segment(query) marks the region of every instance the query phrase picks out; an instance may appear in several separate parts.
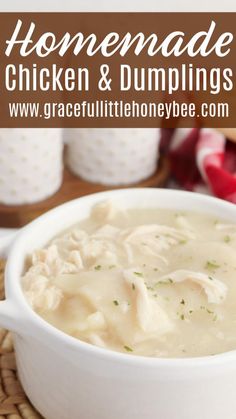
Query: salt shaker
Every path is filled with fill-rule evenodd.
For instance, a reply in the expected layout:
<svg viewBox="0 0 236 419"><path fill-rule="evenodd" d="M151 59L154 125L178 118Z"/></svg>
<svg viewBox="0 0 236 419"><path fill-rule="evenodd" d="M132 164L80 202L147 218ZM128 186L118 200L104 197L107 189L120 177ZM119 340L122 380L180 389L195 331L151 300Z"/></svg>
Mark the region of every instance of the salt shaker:
<svg viewBox="0 0 236 419"><path fill-rule="evenodd" d="M11 205L31 204L45 199L55 193L59 188L62 182L63 163L62 161L63 147L62 130L58 129L24 128L11 129L5 128L0 130L0 202L4 204Z"/></svg>
<svg viewBox="0 0 236 419"><path fill-rule="evenodd" d="M66 162L71 171L82 178L90 182L113 186L132 184L137 183L151 176L157 170L159 151L160 129L126 128L112 129L108 128L92 129L74 129L66 130L67 153Z"/></svg>

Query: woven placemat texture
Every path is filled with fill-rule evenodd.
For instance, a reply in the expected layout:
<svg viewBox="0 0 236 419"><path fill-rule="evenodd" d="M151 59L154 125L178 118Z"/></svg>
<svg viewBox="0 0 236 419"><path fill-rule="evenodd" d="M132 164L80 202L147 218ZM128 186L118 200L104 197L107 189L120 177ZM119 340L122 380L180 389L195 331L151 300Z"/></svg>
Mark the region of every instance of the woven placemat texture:
<svg viewBox="0 0 236 419"><path fill-rule="evenodd" d="M0 419L43 419L36 411L27 398L19 381L17 376L17 372L15 360L14 349L11 334L6 330L0 328ZM5 262L0 259L0 300L4 300L4 270Z"/></svg>

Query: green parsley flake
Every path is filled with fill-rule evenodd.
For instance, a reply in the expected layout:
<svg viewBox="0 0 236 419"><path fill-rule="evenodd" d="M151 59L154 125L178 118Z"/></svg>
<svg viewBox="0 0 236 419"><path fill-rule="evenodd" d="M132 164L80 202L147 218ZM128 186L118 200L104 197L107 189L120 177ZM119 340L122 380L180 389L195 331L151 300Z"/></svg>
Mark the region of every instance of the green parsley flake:
<svg viewBox="0 0 236 419"><path fill-rule="evenodd" d="M126 345L124 345L124 349L128 352L133 352L133 349L130 347Z"/></svg>
<svg viewBox="0 0 236 419"><path fill-rule="evenodd" d="M181 314L180 317L181 320L185 320L185 318L184 314Z"/></svg>
<svg viewBox="0 0 236 419"><path fill-rule="evenodd" d="M96 270L101 270L101 265L97 265L93 268Z"/></svg>
<svg viewBox="0 0 236 419"><path fill-rule="evenodd" d="M229 243L231 241L231 237L228 235L227 234L224 238L224 242L227 243Z"/></svg>
<svg viewBox="0 0 236 419"><path fill-rule="evenodd" d="M143 277L143 273L139 272L133 272L136 276L141 277Z"/></svg>
<svg viewBox="0 0 236 419"><path fill-rule="evenodd" d="M214 311L213 311L208 308L204 306L200 306L201 311L202 310L207 310L205 311L209 314L215 314Z"/></svg>
<svg viewBox="0 0 236 419"><path fill-rule="evenodd" d="M120 303L116 300L113 300L113 304L116 306L120 305L118 304Z"/></svg>
<svg viewBox="0 0 236 419"><path fill-rule="evenodd" d="M166 279L161 281L159 281L155 284L156 286L159 285L165 285L172 284L174 282L173 279L169 278Z"/></svg>
<svg viewBox="0 0 236 419"><path fill-rule="evenodd" d="M135 285L136 284L132 283L132 289L135 290Z"/></svg>
<svg viewBox="0 0 236 419"><path fill-rule="evenodd" d="M208 309L206 309L207 313L211 314L215 314L213 313L215 312Z"/></svg>
<svg viewBox="0 0 236 419"><path fill-rule="evenodd" d="M220 265L215 262L217 261L207 261L205 265L205 268L209 270L214 270L220 268Z"/></svg>
<svg viewBox="0 0 236 419"><path fill-rule="evenodd" d="M183 298L180 303L180 304L185 305L185 300Z"/></svg>

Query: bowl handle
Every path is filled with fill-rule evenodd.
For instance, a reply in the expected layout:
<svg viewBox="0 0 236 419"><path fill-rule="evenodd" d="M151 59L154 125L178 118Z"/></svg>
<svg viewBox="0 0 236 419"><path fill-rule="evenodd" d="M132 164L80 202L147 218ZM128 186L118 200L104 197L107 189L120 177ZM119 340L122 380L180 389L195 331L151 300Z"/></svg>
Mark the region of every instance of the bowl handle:
<svg viewBox="0 0 236 419"><path fill-rule="evenodd" d="M9 300L5 300L0 302L0 327L11 331L17 333L22 333L22 329L20 325L19 313L17 313L15 308L11 301Z"/></svg>
<svg viewBox="0 0 236 419"><path fill-rule="evenodd" d="M1 258L5 259L7 256L12 243L14 240L17 234L18 230L16 229L12 229L11 231L6 233L6 234L0 236L0 258Z"/></svg>
<svg viewBox="0 0 236 419"><path fill-rule="evenodd" d="M2 327L6 329L8 329L14 332L18 332L15 327L17 322L15 320L19 318L19 314L16 313L16 310L14 306L10 300L3 300L5 301L0 301L0 327ZM5 259L6 259L9 250L12 243L16 236L17 230L13 230L9 232L8 232L2 236L0 236L0 258Z"/></svg>

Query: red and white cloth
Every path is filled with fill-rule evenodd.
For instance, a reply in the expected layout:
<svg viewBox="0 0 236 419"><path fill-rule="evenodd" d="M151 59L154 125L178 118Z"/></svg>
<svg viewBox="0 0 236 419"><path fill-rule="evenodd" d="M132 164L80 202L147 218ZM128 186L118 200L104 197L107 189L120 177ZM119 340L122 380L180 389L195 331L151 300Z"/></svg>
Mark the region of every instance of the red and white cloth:
<svg viewBox="0 0 236 419"><path fill-rule="evenodd" d="M220 133L214 129L181 128L174 130L163 130L162 141L162 148L168 152L172 174L179 184L184 188L188 190L197 191L202 190L202 186L205 184L209 192L220 198L236 203L236 144L229 141Z"/></svg>

